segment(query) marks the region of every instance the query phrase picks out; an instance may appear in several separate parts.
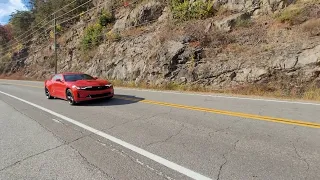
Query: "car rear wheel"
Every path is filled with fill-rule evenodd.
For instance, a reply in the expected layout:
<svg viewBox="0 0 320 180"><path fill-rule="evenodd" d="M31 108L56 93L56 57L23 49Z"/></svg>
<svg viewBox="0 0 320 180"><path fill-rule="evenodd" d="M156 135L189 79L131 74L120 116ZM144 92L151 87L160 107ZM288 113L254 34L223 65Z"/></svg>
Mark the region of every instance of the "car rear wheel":
<svg viewBox="0 0 320 180"><path fill-rule="evenodd" d="M45 94L48 100L49 99L53 99L53 98L50 93L48 89L47 88L46 86L45 88Z"/></svg>
<svg viewBox="0 0 320 180"><path fill-rule="evenodd" d="M76 100L75 102L74 97L71 90L69 88L66 92L66 96L67 100L68 101L70 105L75 105L76 104Z"/></svg>

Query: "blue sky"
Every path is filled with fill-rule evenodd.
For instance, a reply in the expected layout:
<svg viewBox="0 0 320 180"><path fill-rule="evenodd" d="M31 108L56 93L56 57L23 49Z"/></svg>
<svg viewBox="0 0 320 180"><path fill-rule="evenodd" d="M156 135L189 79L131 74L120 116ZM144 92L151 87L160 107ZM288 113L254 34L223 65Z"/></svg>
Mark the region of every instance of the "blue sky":
<svg viewBox="0 0 320 180"><path fill-rule="evenodd" d="M7 23L9 19L11 14L17 10L27 10L26 4L27 2L27 0L0 0L0 24L7 24Z"/></svg>

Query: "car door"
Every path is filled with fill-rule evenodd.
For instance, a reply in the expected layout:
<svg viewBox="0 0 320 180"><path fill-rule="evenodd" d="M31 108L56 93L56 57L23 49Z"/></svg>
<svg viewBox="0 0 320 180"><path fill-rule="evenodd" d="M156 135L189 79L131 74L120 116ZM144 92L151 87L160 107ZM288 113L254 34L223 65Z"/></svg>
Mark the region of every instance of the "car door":
<svg viewBox="0 0 320 180"><path fill-rule="evenodd" d="M48 87L50 91L50 94L55 97L57 97L57 94L56 81L58 77L58 75L54 75L51 80L50 86Z"/></svg>
<svg viewBox="0 0 320 180"><path fill-rule="evenodd" d="M65 98L65 83L62 75L61 74L57 75L57 76L55 80L54 86L56 95L56 97L63 98Z"/></svg>

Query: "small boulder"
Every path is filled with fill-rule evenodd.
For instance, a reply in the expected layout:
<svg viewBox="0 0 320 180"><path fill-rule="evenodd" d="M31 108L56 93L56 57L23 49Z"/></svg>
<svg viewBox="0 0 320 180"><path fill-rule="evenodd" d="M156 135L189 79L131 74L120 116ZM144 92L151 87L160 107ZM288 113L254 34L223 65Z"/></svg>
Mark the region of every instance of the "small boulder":
<svg viewBox="0 0 320 180"><path fill-rule="evenodd" d="M237 21L244 20L246 20L250 18L250 15L247 13L237 13L239 14L235 14L225 18L219 21L216 21L214 24L218 29L229 32L232 28L236 25Z"/></svg>

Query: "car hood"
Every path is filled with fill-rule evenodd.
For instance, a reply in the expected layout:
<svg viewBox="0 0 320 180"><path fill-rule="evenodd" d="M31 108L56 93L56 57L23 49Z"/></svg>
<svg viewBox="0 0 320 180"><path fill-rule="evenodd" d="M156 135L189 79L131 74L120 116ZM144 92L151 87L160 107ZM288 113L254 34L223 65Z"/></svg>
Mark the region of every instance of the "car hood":
<svg viewBox="0 0 320 180"><path fill-rule="evenodd" d="M104 86L108 84L108 81L104 80L80 80L73 82L69 82L70 85L75 85L79 87L86 86Z"/></svg>

